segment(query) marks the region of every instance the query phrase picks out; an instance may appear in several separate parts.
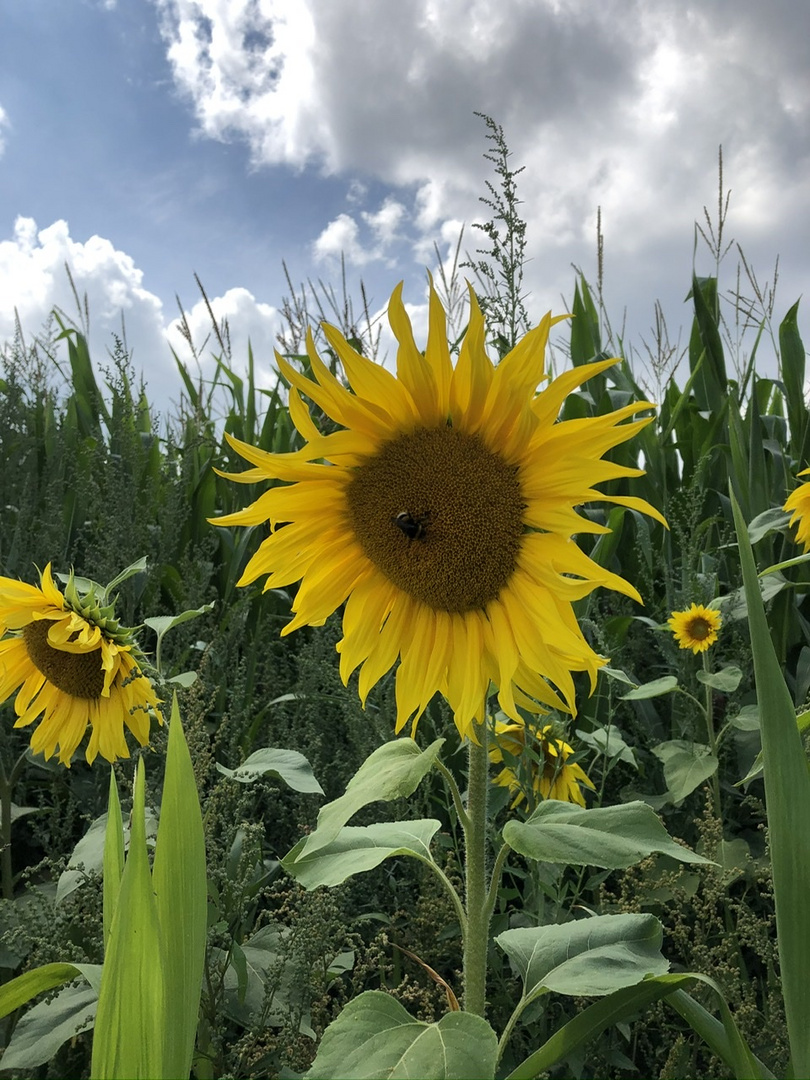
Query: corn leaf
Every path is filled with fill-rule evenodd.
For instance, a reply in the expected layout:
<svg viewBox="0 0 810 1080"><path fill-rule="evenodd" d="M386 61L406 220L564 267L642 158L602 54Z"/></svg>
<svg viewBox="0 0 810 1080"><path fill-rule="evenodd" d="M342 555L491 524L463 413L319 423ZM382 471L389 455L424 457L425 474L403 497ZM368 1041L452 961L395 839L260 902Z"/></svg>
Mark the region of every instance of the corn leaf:
<svg viewBox="0 0 810 1080"><path fill-rule="evenodd" d="M171 1077L189 1076L197 1028L207 933L207 891L204 831L193 767L183 731L175 694L172 706L161 811L154 859L153 880L164 955L166 987L166 1010L163 1018L165 1075Z"/></svg>
<svg viewBox="0 0 810 1080"><path fill-rule="evenodd" d="M100 989L92 1056L91 1073L92 1080L124 1080L128 1078L151 1078L158 1080L169 1076L165 1069L162 1033L165 1020L165 981L161 952L160 932L147 855L144 808L145 775L142 757L138 762L134 790L131 841L112 924Z"/></svg>
<svg viewBox="0 0 810 1080"><path fill-rule="evenodd" d="M747 601L762 737L765 787L781 972L793 1071L796 1077L810 1075L810 1006L807 995L807 974L810 969L810 922L807 918L807 898L810 894L810 832L797 824L810 821L810 780L792 701L770 635L745 522L732 491L732 501Z"/></svg>

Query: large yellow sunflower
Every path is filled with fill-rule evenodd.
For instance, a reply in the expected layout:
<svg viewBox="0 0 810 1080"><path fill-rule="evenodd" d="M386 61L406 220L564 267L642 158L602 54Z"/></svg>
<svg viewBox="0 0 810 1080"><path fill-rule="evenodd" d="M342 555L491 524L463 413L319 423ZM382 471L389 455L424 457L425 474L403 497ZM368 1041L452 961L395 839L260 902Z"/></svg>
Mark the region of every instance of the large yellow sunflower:
<svg viewBox="0 0 810 1080"><path fill-rule="evenodd" d="M530 745L530 783L536 798L572 802L584 807L585 799L581 784L595 791L595 786L579 764L568 760L574 753L573 748L562 739L555 736L553 725L548 724L540 728L527 727L523 722L507 723L496 721L494 742L489 749L489 759L495 763L503 763L504 752L514 759L522 758ZM506 765L493 780L496 785L508 787L515 796L511 804L512 809L525 799L527 784L514 766Z"/></svg>
<svg viewBox="0 0 810 1080"><path fill-rule="evenodd" d="M49 758L58 750L60 762L68 767L90 724L91 730L85 758L91 764L99 753L110 762L129 755L123 729L126 725L141 745L148 743L151 709L162 723L155 692L132 652L138 653L130 632L119 626L109 609L98 606L94 590L82 595L71 577L64 596L54 583L49 563L41 575L40 588L0 576L0 702L17 692L15 727L24 727L43 717L31 737L31 749Z"/></svg>
<svg viewBox="0 0 810 1080"><path fill-rule="evenodd" d="M797 524L796 535L796 542L802 545L805 552L810 551L810 481L806 481L795 489L788 497L783 508L787 512L793 511L789 525ZM810 469L805 469L797 475L804 476L810 473Z"/></svg>
<svg viewBox="0 0 810 1080"><path fill-rule="evenodd" d="M601 659L584 640L571 605L601 585L641 599L631 584L592 561L571 539L576 532L607 533L608 529L575 513L574 506L601 498L664 519L641 498L602 495L593 484L642 473L602 459L607 450L629 439L652 418L622 423L651 404L637 401L604 416L556 422L562 403L571 391L618 361L608 360L578 367L554 379L539 393L549 328L560 319L547 315L496 367L486 355L484 318L470 289L471 319L454 367L448 344L445 313L431 284L426 352L418 349L397 287L387 313L398 344L396 375L357 353L334 327L323 325L325 337L342 364L350 389L330 373L308 336L307 350L316 382L304 376L277 353L278 366L290 384L290 413L307 445L290 454L270 454L229 436L230 445L255 467L229 478L242 482L288 481L265 492L249 508L213 520L222 526L270 524L271 531L245 569L240 586L266 575L265 590L301 581L284 635L306 625L319 625L345 601L340 667L344 683L359 666L359 692L364 703L372 686L400 659L396 678L397 730L419 717L437 690L447 698L462 736L483 720L485 696L491 683L497 687L502 710L518 720L517 705L540 712L545 705L574 712L573 672L587 671L593 687ZM299 391L344 429L319 434Z"/></svg>

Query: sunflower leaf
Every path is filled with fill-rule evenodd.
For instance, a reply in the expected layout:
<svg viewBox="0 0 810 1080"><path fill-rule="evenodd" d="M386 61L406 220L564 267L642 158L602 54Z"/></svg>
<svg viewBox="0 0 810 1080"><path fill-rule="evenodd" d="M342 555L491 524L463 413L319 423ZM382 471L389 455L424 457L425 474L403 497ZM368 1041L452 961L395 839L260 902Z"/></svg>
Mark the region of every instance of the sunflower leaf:
<svg viewBox="0 0 810 1080"><path fill-rule="evenodd" d="M50 999L38 1003L20 1019L7 1046L2 1055L2 1070L30 1070L49 1061L66 1041L94 1027L98 995L97 989L82 984L66 986Z"/></svg>
<svg viewBox="0 0 810 1080"><path fill-rule="evenodd" d="M430 1077L436 1080L463 1077L473 1080L490 1080L494 1077L498 1053L497 1037L488 1023L480 1017L460 1011L449 1012L437 1023L428 1024L412 1017L398 1001L382 991L367 991L351 1001L324 1033L314 1063L306 1075L308 1080L324 1080L337 1076L350 1080L371 1080L378 1077Z"/></svg>
<svg viewBox="0 0 810 1080"><path fill-rule="evenodd" d="M696 673L696 678L705 685L724 693L733 693L739 685L743 676L741 669L733 665L729 665L716 672L706 672L699 669Z"/></svg>
<svg viewBox="0 0 810 1080"><path fill-rule="evenodd" d="M285 783L297 792L323 794L323 790L314 776L311 766L305 757L299 752L285 749L263 748L254 752L236 769L230 769L217 762L215 767L222 774L244 784L252 783L261 776L269 775Z"/></svg>
<svg viewBox="0 0 810 1080"><path fill-rule="evenodd" d="M188 609L175 616L157 616L144 619L144 624L152 629L161 639L168 630L211 611L215 605L214 601L195 609Z"/></svg>
<svg viewBox="0 0 810 1080"><path fill-rule="evenodd" d="M621 700L642 700L670 693L677 689L678 685L677 679L673 676L666 676L638 686L633 690L622 696Z"/></svg>
<svg viewBox="0 0 810 1080"><path fill-rule="evenodd" d="M304 855L308 856L330 844L338 835L341 829L356 812L370 803L409 797L433 766L445 739L437 739L422 752L411 738L403 738L388 742L373 752L360 767L350 781L344 795L322 807L319 813L316 829L304 842Z"/></svg>
<svg viewBox="0 0 810 1080"><path fill-rule="evenodd" d="M523 1004L527 1005L542 993L550 991L573 996L601 996L640 982L646 975L660 975L667 972L669 965L660 952L663 934L659 920L651 914L597 915L563 924L507 930L494 938L519 973L524 985Z"/></svg>
<svg viewBox="0 0 810 1080"><path fill-rule="evenodd" d="M657 745L651 752L663 762L665 782L674 803L678 804L718 770L718 759L709 746L684 740L671 740Z"/></svg>
<svg viewBox="0 0 810 1080"><path fill-rule="evenodd" d="M503 828L503 840L514 850L527 857L546 862L557 862L572 865L591 865L611 869L626 868L656 852L665 854L682 862L712 864L709 860L674 842L653 810L643 802L637 801L610 807L588 809L555 800L543 801L525 822L510 820Z"/></svg>
<svg viewBox="0 0 810 1080"><path fill-rule="evenodd" d="M309 891L323 885L333 886L341 883L352 875L373 869L387 858L402 855L412 855L431 862L429 845L441 823L433 818L405 822L379 823L364 827L344 827L329 844L312 852L305 852L306 840L301 840L282 860L283 867Z"/></svg>

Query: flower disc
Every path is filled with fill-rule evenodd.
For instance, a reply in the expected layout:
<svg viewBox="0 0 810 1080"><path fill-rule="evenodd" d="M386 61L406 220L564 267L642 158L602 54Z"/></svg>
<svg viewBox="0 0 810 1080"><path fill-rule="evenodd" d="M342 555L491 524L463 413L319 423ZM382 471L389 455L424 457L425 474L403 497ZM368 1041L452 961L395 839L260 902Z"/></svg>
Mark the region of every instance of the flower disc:
<svg viewBox="0 0 810 1080"><path fill-rule="evenodd" d="M95 699L101 696L104 685L101 648L82 653L72 653L53 648L48 642L48 634L51 624L50 620L37 620L28 624L22 631L30 660L53 686L74 698Z"/></svg>
<svg viewBox="0 0 810 1080"><path fill-rule="evenodd" d="M523 502L515 468L485 447L480 438L446 426L434 429L418 429L384 444L375 455L355 470L345 492L353 531L366 556L396 587L435 610L461 614L484 607L498 596L514 574L523 534Z"/></svg>

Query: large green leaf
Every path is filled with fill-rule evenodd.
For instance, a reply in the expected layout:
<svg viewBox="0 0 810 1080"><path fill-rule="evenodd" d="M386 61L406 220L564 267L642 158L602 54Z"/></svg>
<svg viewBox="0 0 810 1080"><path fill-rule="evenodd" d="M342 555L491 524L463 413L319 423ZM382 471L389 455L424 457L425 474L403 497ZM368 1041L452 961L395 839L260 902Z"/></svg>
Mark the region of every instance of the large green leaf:
<svg viewBox="0 0 810 1080"><path fill-rule="evenodd" d="M372 869L388 858L401 855L416 856L431 862L429 845L441 823L433 818L396 823L380 823L365 827L343 827L331 843L307 854L305 840L300 841L282 860L283 867L309 891L322 885L333 886L341 883L349 877Z"/></svg>
<svg viewBox="0 0 810 1080"><path fill-rule="evenodd" d="M99 996L91 1069L93 1080L124 1080L129 1077L161 1079L170 1075L163 1069L163 1018L165 1014L165 979L160 944L160 932L147 855L144 815L144 797L145 781L143 759L139 757L134 788L130 849L122 877L119 898L113 918Z"/></svg>
<svg viewBox="0 0 810 1080"><path fill-rule="evenodd" d="M395 998L379 991L368 991L352 1000L325 1032L312 1067L306 1075L307 1080L375 1080L412 1080L417 1077L435 1080L490 1080L494 1077L498 1050L497 1035L483 1018L464 1012L449 1012L437 1023L428 1024L414 1019Z"/></svg>
<svg viewBox="0 0 810 1080"><path fill-rule="evenodd" d="M758 584L753 554L740 508L732 492L732 503L748 608L762 740L766 801L782 983L794 1076L810 1076L810 1003L807 992L807 981L810 970L810 921L807 917L807 899L810 894L810 831L803 825L810 820L810 777L805 754L797 727L795 711L772 641Z"/></svg>
<svg viewBox="0 0 810 1080"><path fill-rule="evenodd" d="M375 801L389 801L410 796L433 765L445 740L439 738L422 752L410 737L391 741L378 748L366 759L349 782L345 794L322 807L319 813L316 830L305 840L304 853L309 855L331 843L348 820L361 808Z"/></svg>
<svg viewBox="0 0 810 1080"><path fill-rule="evenodd" d="M98 996L98 990L84 985L71 985L64 988L50 1000L40 1002L31 1008L17 1023L11 1039L0 1060L0 1068L4 1070L29 1070L49 1061L65 1042L94 1026Z"/></svg>
<svg viewBox="0 0 810 1080"><path fill-rule="evenodd" d="M673 800L676 804L680 802L717 771L718 760L709 746L684 740L670 740L653 747L653 754L663 762L665 782Z"/></svg>
<svg viewBox="0 0 810 1080"><path fill-rule="evenodd" d="M527 857L546 862L557 862L572 865L590 865L612 869L626 868L657 851L684 862L705 864L711 861L672 841L653 809L641 801L636 801L612 807L587 809L556 800L543 801L525 822L510 820L503 829L503 838L510 847Z"/></svg>
<svg viewBox="0 0 810 1080"><path fill-rule="evenodd" d="M263 776L268 775L285 783L297 792L323 794L323 790L314 776L311 766L305 757L297 751L285 749L263 748L253 752L237 769L230 769L217 762L216 767L219 772L241 783L248 784Z"/></svg>
<svg viewBox="0 0 810 1080"><path fill-rule="evenodd" d="M547 991L576 996L600 996L637 983L647 976L667 973L669 965L660 952L663 934L659 920L649 913L595 916L559 925L511 929L494 938L517 969L524 983L523 998L525 1004Z"/></svg>
<svg viewBox="0 0 810 1080"><path fill-rule="evenodd" d="M152 879L160 928L166 985L166 1006L162 1021L165 1075L184 1077L189 1075L197 1028L207 933L207 886L204 831L193 767L174 694L169 731L165 773Z"/></svg>
<svg viewBox="0 0 810 1080"><path fill-rule="evenodd" d="M720 692L729 694L735 692L742 680L743 674L740 668L734 665L728 665L716 672L708 672L699 670L695 673L698 681Z"/></svg>

